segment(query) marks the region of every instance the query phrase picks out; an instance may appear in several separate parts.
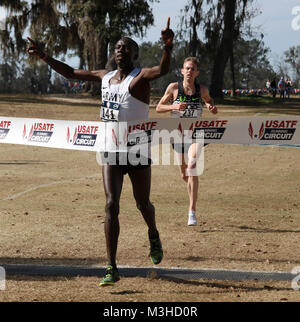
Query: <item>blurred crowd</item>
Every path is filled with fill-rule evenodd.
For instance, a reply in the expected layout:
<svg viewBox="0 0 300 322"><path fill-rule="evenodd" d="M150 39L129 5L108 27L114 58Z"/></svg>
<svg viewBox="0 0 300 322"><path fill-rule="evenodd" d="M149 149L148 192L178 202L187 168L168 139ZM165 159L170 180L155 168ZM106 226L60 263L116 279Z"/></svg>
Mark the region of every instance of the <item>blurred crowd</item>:
<svg viewBox="0 0 300 322"><path fill-rule="evenodd" d="M238 89L235 90L235 94L238 95L253 96L270 95L273 97L279 96L281 99L290 98L290 95L299 95L300 93L300 89L294 87L294 83L292 82L290 78L287 78L281 77L279 81L277 83L276 79L271 80L267 80L264 88ZM232 96L233 94L233 90L231 89L223 89L223 94L228 96Z"/></svg>

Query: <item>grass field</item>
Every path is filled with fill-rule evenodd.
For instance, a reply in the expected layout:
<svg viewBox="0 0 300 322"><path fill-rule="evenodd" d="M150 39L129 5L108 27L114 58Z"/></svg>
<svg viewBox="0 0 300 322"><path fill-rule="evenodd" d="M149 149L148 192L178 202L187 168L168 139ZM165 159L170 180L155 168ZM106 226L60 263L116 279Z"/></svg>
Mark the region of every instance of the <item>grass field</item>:
<svg viewBox="0 0 300 322"><path fill-rule="evenodd" d="M296 148L225 145L210 144L205 150L205 170L200 179L198 203L198 226L187 227L188 194L176 166L153 166L151 199L156 209L156 217L165 253L161 267L196 268L213 268L258 271L279 271L290 272L296 266L300 266L300 150ZM86 152L1 144L0 171L1 176L0 205L1 236L0 241L0 263L64 265L90 265L102 267L106 265L105 241L103 228L104 218L104 195L100 167L93 152ZM21 276L7 276L6 291L0 291L0 301L97 301L101 302L156 301L180 302L227 301L300 301L299 292L292 290L290 282L180 280L149 277L124 277L112 288L99 289L99 277L33 277ZM97 100L84 95L58 96L0 95L0 116L98 121L99 105ZM149 267L147 229L135 205L129 179L125 177L121 202L120 222L121 229L117 259L120 266ZM223 105L219 105L219 116L270 115L300 115L300 99L294 98L287 102L262 100L241 100L227 99ZM159 117L152 108L149 117Z"/></svg>

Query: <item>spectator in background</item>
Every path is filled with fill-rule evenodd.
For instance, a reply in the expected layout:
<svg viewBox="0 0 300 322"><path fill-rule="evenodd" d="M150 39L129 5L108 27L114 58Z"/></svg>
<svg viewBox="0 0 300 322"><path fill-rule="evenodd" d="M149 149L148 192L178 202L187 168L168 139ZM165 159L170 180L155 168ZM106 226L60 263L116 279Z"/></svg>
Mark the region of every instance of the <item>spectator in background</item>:
<svg viewBox="0 0 300 322"><path fill-rule="evenodd" d="M276 79L274 78L271 83L270 85L272 92L273 98L277 97L276 96L277 90L277 86Z"/></svg>
<svg viewBox="0 0 300 322"><path fill-rule="evenodd" d="M278 86L280 95L281 96L279 97L284 99L285 98L286 84L284 78L285 77L281 77L279 83L278 81Z"/></svg>
<svg viewBox="0 0 300 322"><path fill-rule="evenodd" d="M290 94L292 90L293 84L290 78L287 78L286 85L286 94L289 100L290 97Z"/></svg>
<svg viewBox="0 0 300 322"><path fill-rule="evenodd" d="M271 85L270 80L267 80L266 85L267 92L270 93L271 91Z"/></svg>

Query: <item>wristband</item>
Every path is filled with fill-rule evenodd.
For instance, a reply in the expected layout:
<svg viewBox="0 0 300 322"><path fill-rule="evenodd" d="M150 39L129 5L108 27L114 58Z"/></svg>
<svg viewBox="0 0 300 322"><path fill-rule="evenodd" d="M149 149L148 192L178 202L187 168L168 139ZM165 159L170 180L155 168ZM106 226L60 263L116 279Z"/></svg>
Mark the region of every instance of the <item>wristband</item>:
<svg viewBox="0 0 300 322"><path fill-rule="evenodd" d="M43 53L40 57L39 55L40 59L41 59L45 60L48 56L48 54L47 53Z"/></svg>

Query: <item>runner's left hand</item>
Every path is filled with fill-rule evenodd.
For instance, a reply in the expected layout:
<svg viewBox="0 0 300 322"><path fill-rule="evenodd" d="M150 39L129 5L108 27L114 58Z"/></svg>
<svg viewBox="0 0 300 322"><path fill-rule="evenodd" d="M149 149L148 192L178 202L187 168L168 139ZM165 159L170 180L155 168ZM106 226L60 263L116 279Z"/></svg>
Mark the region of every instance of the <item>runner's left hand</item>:
<svg viewBox="0 0 300 322"><path fill-rule="evenodd" d="M165 45L168 46L172 46L172 42L174 37L174 32L169 28L170 26L170 17L168 17L167 24L166 28L161 32L162 39Z"/></svg>
<svg viewBox="0 0 300 322"><path fill-rule="evenodd" d="M218 110L216 106L212 105L209 106L209 111L214 114L217 114Z"/></svg>

